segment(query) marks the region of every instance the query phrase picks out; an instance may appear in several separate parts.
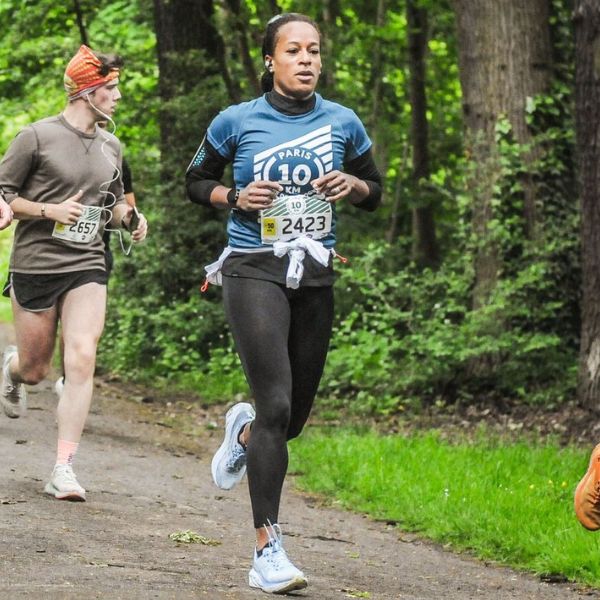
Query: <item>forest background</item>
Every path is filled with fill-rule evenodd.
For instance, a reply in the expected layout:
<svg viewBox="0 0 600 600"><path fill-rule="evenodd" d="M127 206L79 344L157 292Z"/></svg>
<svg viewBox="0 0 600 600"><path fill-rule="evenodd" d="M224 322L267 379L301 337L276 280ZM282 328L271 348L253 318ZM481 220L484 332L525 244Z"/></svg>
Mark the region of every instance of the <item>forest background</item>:
<svg viewBox="0 0 600 600"><path fill-rule="evenodd" d="M119 52L126 60L121 87L123 98L116 113L117 132L133 172L135 192L152 225L151 237L128 258L120 258L111 286L110 311L100 362L121 373L199 390L206 399L223 400L246 390L220 305L218 288L200 295L204 268L223 248L225 212L198 207L186 201L182 177L211 120L224 106L259 95L260 43L266 21L276 12L294 10L312 15L322 26L324 63L320 93L353 108L367 126L385 183L385 205L372 215L341 205L339 252L350 260L337 269L337 323L320 395L333 407L380 415L436 404L466 404L483 401L558 404L577 395L589 408L597 408L600 347L598 308L585 320L584 267L581 189L577 184L575 122L589 92L577 106L575 30L589 28L599 15L594 3L579 2L591 11L589 19L575 19L574 6L566 0L448 2L419 0L257 2L249 1L76 1L68 2L0 0L0 152L24 124L61 111L65 101L61 83L65 64L83 40L97 50ZM597 166L582 160L583 177L596 177ZM597 119L582 126L582 138L597 133ZM591 37L580 51L579 63L594 51ZM591 266L599 249L584 245ZM590 272L590 286L600 285ZM588 81L597 93L598 80Z"/></svg>
<svg viewBox="0 0 600 600"><path fill-rule="evenodd" d="M219 287L200 294L205 265L216 259L225 242L226 212L194 206L185 197L184 174L212 118L224 107L259 95L260 46L265 24L275 13L292 10L312 15L322 28L324 69L319 92L354 109L367 127L384 181L384 204L376 213L363 213L341 203L338 252L350 259L337 267L335 329L318 403L318 422L334 424L333 435L303 436L294 450L292 468L306 474L299 484L336 497L344 504L461 548L534 570L600 585L597 539L575 523L571 495L589 451L541 442L496 443L488 434L465 441L450 431L409 438L340 430L339 421L376 423L385 431L397 431L403 415L503 413L518 431L518 411L562 411L595 423L600 404L600 44L600 4L594 0L391 0L364 1L140 0L0 0L0 154L23 125L61 111L66 100L61 81L66 63L83 41L96 50L119 52L126 60L115 121L133 176L138 204L150 221L151 235L126 258L113 238L116 263L110 285L108 320L100 351L99 367L123 378L209 402L227 402L248 392L221 307ZM11 231L2 233L6 267Z"/></svg>

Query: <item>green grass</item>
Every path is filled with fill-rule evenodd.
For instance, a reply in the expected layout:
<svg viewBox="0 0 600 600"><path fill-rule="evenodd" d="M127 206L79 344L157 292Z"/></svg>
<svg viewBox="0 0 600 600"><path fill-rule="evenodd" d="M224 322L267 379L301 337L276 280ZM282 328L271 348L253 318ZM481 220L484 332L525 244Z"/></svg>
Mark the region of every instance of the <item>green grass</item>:
<svg viewBox="0 0 600 600"><path fill-rule="evenodd" d="M399 435L381 436L375 434L338 429L328 432L313 429L291 444L291 470L297 473L296 484L303 489L325 495L340 502L344 507L371 515L375 518L396 521L402 530L418 532L423 536L482 557L541 574L563 574L572 580L600 587L600 535L586 531L576 520L573 510L573 491L587 467L588 451L549 442L504 442L481 435L476 441L461 441L451 444L433 432L404 437Z"/></svg>

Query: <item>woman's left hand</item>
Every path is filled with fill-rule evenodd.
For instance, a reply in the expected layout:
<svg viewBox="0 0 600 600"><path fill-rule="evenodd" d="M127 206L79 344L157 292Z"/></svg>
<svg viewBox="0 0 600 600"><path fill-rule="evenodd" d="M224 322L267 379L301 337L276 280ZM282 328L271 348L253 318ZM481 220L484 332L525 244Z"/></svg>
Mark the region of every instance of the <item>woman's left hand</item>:
<svg viewBox="0 0 600 600"><path fill-rule="evenodd" d="M351 175L342 172L338 170L334 170L317 179L312 181L312 186L317 192L325 195L328 202L334 203L341 199L350 195L355 189L358 179Z"/></svg>

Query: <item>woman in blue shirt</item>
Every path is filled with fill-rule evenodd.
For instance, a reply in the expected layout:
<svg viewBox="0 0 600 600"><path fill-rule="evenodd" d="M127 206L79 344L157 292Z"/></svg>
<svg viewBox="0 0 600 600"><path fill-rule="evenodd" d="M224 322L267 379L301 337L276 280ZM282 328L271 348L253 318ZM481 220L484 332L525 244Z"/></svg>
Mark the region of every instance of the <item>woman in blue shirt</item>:
<svg viewBox="0 0 600 600"><path fill-rule="evenodd" d="M226 414L225 439L212 460L212 474L217 486L228 490L242 479L246 468L257 540L249 580L250 586L278 594L307 586L306 577L286 556L278 523L281 492L288 464L287 441L299 435L309 416L323 370L332 329L336 217L335 204L341 200L366 210L375 210L381 199L381 180L371 154L371 142L354 111L322 98L315 91L321 70L320 33L316 24L304 15L289 13L272 18L266 28L262 51L265 69L262 81L264 96L226 109L214 119L186 174L187 192L192 202L229 210L228 245L217 262L207 267L207 281L222 285L226 314L255 404L237 403ZM226 164L233 163L233 189L220 183Z"/></svg>

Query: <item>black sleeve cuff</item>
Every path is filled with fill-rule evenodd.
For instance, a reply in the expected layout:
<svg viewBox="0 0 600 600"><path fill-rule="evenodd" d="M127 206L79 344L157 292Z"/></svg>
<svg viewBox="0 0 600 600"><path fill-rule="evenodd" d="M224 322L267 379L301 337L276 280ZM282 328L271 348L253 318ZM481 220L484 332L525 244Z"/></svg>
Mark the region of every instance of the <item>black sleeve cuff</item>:
<svg viewBox="0 0 600 600"><path fill-rule="evenodd" d="M191 181L186 180L186 189L188 197L192 203L210 207L211 205L210 198L213 190L222 184L218 181L209 180Z"/></svg>
<svg viewBox="0 0 600 600"><path fill-rule="evenodd" d="M205 138L199 148L186 173L186 189L188 197L192 202L207 206L211 206L210 197L212 192L217 186L221 185L221 181L225 168L229 161L222 157L212 146L209 141Z"/></svg>
<svg viewBox="0 0 600 600"><path fill-rule="evenodd" d="M382 193L382 189L380 184L376 182L367 180L363 180L369 188L369 195L359 202L354 204L355 207L371 212L375 211L381 203Z"/></svg>
<svg viewBox="0 0 600 600"><path fill-rule="evenodd" d="M359 208L371 212L375 210L380 205L382 196L382 181L381 176L374 161L370 148L360 156L344 165L346 172L364 181L369 189L369 195L359 202L353 205Z"/></svg>

